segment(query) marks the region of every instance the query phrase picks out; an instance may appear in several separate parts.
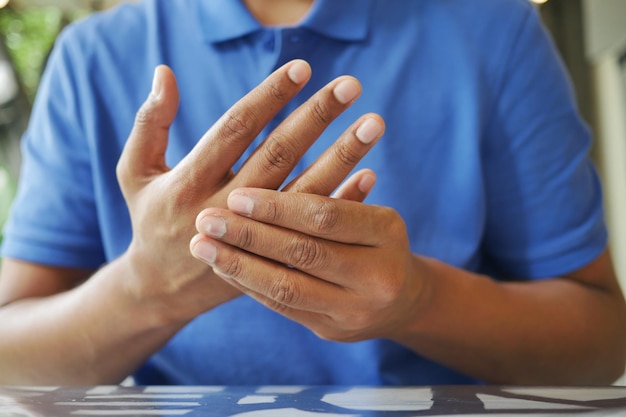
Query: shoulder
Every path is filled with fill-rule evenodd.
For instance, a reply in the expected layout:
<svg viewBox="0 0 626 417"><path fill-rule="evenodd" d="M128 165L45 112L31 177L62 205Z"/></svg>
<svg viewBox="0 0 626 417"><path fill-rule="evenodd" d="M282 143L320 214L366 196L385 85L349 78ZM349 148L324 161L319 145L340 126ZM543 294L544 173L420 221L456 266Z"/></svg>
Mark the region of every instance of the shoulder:
<svg viewBox="0 0 626 417"><path fill-rule="evenodd" d="M100 42L113 39L126 39L131 40L144 31L151 17L149 10L154 8L153 1L147 1L136 3L125 3L108 10L91 14L84 18L72 23L64 29L58 39L57 44L68 47L73 45L87 47L85 46L98 47Z"/></svg>
<svg viewBox="0 0 626 417"><path fill-rule="evenodd" d="M442 23L447 23L449 28L471 37L475 36L485 39L497 41L516 36L516 34L529 18L538 20L536 9L529 0L424 0L423 5L423 12L426 18L433 19Z"/></svg>
<svg viewBox="0 0 626 417"><path fill-rule="evenodd" d="M383 0L376 0L374 6L376 10L376 15L390 15L409 16L421 13L424 17L441 18L455 18L460 23L472 24L476 25L483 21L491 21L499 26L506 23L509 19L522 18L536 11L536 7L528 0L419 0L394 0L393 7L389 7L390 2Z"/></svg>
<svg viewBox="0 0 626 417"><path fill-rule="evenodd" d="M116 58L116 53L125 55L135 50L139 52L149 44L153 44L178 28L174 26L185 26L193 13L180 0L143 0L145 1L126 2L107 10L94 13L69 25L58 38L56 47L70 49L77 49L82 53L89 55L105 53L109 54L108 58Z"/></svg>
<svg viewBox="0 0 626 417"><path fill-rule="evenodd" d="M462 21L467 18L478 19L472 22L476 24L481 21L489 20L494 21L506 22L507 19L526 15L533 12L537 8L528 0L474 0L470 1L464 0L423 0L418 2L418 6L426 11L458 17Z"/></svg>
<svg viewBox="0 0 626 417"><path fill-rule="evenodd" d="M469 47L470 49L499 51L509 49L530 21L534 27L540 27L540 20L535 6L528 0L393 0L394 7L390 7L390 1L376 0L372 16L374 28L385 28L392 32L400 27L414 27L413 32L423 40L446 42L446 46L451 42L460 47Z"/></svg>
<svg viewBox="0 0 626 417"><path fill-rule="evenodd" d="M50 57L49 66L61 68L56 77L65 72L73 84L104 89L109 85L131 86L147 74L151 74L152 69L164 60L163 55L172 33L178 29L172 25L184 25L191 13L183 6L186 2L179 0L147 0L143 1L126 2L107 10L94 13L67 26L56 40L53 51Z"/></svg>

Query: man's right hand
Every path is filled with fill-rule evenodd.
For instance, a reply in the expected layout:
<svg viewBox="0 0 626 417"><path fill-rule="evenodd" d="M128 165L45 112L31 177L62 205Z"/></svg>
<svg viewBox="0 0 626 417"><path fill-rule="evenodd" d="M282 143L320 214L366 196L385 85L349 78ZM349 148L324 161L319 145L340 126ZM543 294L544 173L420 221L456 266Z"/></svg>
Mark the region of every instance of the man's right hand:
<svg viewBox="0 0 626 417"><path fill-rule="evenodd" d="M118 178L130 212L133 230L133 239L125 256L132 272L125 282L125 293L143 304L161 309L165 322L184 322L239 295L236 289L213 275L210 267L192 258L187 244L195 232L195 218L204 207L226 207L226 198L233 189L240 187L256 187L274 189L280 187L306 151L328 125L358 97L361 90L358 81L345 75L329 83L295 111L268 136L236 173L231 168L266 125L302 88L310 77L310 68L305 62L297 60L284 65L227 111L206 133L190 153L174 168L167 167L165 160L169 127L173 123L178 107L178 93L174 76L168 68L161 66L156 69L153 90L137 115L136 122L118 165ZM360 159L382 135L385 125L379 116L370 114L360 118L304 173L287 186L284 190L328 195L342 182ZM340 197L362 200L369 190L360 188L356 184L373 184L373 173L365 171L357 174L347 182L355 185L348 189L342 188Z"/></svg>
<svg viewBox="0 0 626 417"><path fill-rule="evenodd" d="M213 274L208 266L194 259L189 250L189 241L195 233L195 217L206 207L224 207L230 190L244 186L276 189L280 186L305 151L331 121L361 93L359 83L351 77L340 77L321 90L286 119L256 150L236 174L231 167L267 123L305 84L311 75L308 65L300 60L285 65L230 109L204 136L193 150L175 168L166 167L165 160L169 127L174 119L178 104L178 92L173 74L165 67L158 67L152 93L137 115L136 122L118 165L118 177L130 211L134 238L125 254L96 271L56 267L11 259L3 259L0 275L0 385L88 385L118 383L131 373L197 315L237 296L238 292ZM378 115L365 115L354 123L321 157L282 190L327 195L337 187L382 134L385 125ZM373 186L374 174L366 170L356 173L341 185L335 197L361 201Z"/></svg>

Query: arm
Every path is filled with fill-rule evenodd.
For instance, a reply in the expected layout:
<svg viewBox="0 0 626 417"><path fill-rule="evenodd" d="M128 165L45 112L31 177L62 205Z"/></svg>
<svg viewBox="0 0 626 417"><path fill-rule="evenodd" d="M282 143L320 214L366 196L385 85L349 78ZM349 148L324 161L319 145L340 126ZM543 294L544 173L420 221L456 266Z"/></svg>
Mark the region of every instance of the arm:
<svg viewBox="0 0 626 417"><path fill-rule="evenodd" d="M0 384L98 384L118 382L132 372L176 332L196 316L238 296L238 291L213 275L211 269L189 256L188 245L197 211L206 205L224 206L226 197L233 188L246 184L274 188L280 186L305 151L331 121L351 104L360 92L360 84L350 77L341 77L322 89L277 127L235 175L230 168L265 124L305 85L310 76L310 67L301 61L286 64L229 110L207 133L187 157L172 170L164 164L169 127L174 119L178 103L178 94L173 74L163 66L157 69L153 91L139 112L133 129L118 165L118 177L130 211L133 227L133 239L126 253L90 276L93 271L51 267L4 259L0 279L0 369ZM377 115L365 115L331 147L323 158L295 181L292 187L301 191L329 193L336 187L382 134L383 124ZM361 199L367 194L372 174L364 171L352 176L342 193L346 198ZM368 136L362 134L373 121L380 128Z"/></svg>
<svg viewBox="0 0 626 417"><path fill-rule="evenodd" d="M356 341L374 338L390 338L433 360L488 382L525 384L591 384L611 382L624 371L626 324L624 301L607 252L600 255L605 237L600 188L586 155L591 140L576 111L563 68L531 5L511 2L490 18L507 20L507 26L471 23L468 33L477 36L476 59L485 64L489 86L481 85L481 98L490 103L483 110L488 120L475 120L477 126L485 123L479 147L469 152L481 156L476 179L484 182L475 202L485 205L483 235L472 242L477 260L486 259L508 276L528 279L515 283L502 283L410 252L406 225L393 209L314 197L245 189L234 192L229 199L230 212L215 207L202 212L197 222L198 235L190 242L197 257L211 252L211 259L204 259L229 282L274 309L303 324L323 338L340 341ZM216 235L206 228L213 216L226 224L224 234ZM440 172L435 169L412 181L426 181ZM410 224L411 236L420 235L420 221ZM417 141L420 133L406 132ZM201 254L199 247L214 246ZM390 178L400 184L406 178ZM416 202L422 196L406 196Z"/></svg>
<svg viewBox="0 0 626 417"><path fill-rule="evenodd" d="M506 384L609 384L623 372L626 355L626 307L607 251L587 266L561 277L533 282L503 283L411 253L403 220L391 209L320 197L275 193L267 190L243 189L230 194L229 210L207 209L198 218L197 227L200 232L192 241L192 251L202 260L200 246L214 246L213 259L204 259L226 281L273 309L308 327L322 338L346 342L388 337L431 359L487 382ZM213 235L206 227L212 217L220 217L226 226L222 236ZM264 257L280 262L267 262Z"/></svg>
<svg viewBox="0 0 626 417"><path fill-rule="evenodd" d="M531 282L499 283L486 277L461 271L433 260L424 260L424 266L431 278L428 301L429 307L413 326L428 337L399 336L398 340L436 359L442 360L450 366L487 381L498 383L537 385L543 384L604 385L613 383L623 373L626 359L626 311L622 294L612 267L609 251L605 250L594 262L562 277Z"/></svg>
<svg viewBox="0 0 626 417"><path fill-rule="evenodd" d="M65 385L115 383L120 382L148 356L177 331L180 325L167 325L159 321L153 312L132 303L129 297L121 293L121 284L129 275L129 268L123 257L101 269L83 284L79 284L90 276L91 271L76 269L50 267L8 259L3 260L0 278L0 318L3 337L0 343L0 366L3 371L0 377L2 384L43 385Z"/></svg>

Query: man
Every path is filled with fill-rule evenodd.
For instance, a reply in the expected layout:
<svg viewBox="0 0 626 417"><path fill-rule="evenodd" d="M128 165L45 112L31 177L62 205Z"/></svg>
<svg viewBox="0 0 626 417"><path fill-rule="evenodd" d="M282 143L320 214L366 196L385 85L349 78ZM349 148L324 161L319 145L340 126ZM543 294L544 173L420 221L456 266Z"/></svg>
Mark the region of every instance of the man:
<svg viewBox="0 0 626 417"><path fill-rule="evenodd" d="M607 384L624 370L626 308L606 247L599 182L586 155L590 138L574 107L566 77L532 7L525 0L427 1L186 1L157 0L122 7L75 25L60 38L42 85L26 141L21 188L6 235L0 293L2 383L88 384L117 382L132 372L140 384L418 384L487 382L517 384ZM328 197L354 166L361 168L334 195ZM149 76L156 66L151 95L143 105ZM270 77L232 108L228 108L276 68Z"/></svg>

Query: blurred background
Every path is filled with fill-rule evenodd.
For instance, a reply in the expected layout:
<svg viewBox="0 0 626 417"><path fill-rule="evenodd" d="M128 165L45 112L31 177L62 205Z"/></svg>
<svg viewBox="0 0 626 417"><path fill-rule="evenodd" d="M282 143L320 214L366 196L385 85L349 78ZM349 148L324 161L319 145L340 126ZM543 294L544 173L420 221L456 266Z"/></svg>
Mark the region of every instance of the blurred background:
<svg viewBox="0 0 626 417"><path fill-rule="evenodd" d="M595 139L592 156L598 167L605 189L606 211L616 269L626 290L626 0L529 0L535 3L562 56L571 76L581 113L594 133ZM88 14L114 6L120 0L0 0L0 231L14 194L20 164L19 141L28 121L31 105L36 94L38 82L49 52L57 35L67 24Z"/></svg>
<svg viewBox="0 0 626 417"><path fill-rule="evenodd" d="M93 0L0 0L0 241L2 237L1 230L9 210L14 193L20 165L19 142L22 134L27 125L32 103L35 97L40 77L56 37L67 24L88 14L114 6L119 1Z"/></svg>

